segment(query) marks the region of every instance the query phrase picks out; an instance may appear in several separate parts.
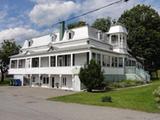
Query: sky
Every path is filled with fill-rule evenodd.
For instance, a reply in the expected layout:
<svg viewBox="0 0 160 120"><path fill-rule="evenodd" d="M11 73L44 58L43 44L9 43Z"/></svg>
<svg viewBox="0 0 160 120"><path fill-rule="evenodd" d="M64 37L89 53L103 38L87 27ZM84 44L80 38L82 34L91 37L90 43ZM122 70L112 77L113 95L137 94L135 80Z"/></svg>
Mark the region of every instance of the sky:
<svg viewBox="0 0 160 120"><path fill-rule="evenodd" d="M76 16L88 11L101 7L117 0L0 0L0 43L1 43L6 39L15 39L16 42L20 44L24 42L24 40L33 38L34 37L50 33L57 29L58 26L51 26L54 24L58 22L74 16ZM99 18L110 17L113 19L118 19L123 12L130 9L138 4L142 4L149 5L153 8L160 14L160 0L130 0L126 3L122 2L93 13L74 20L69 22L70 23L81 20L85 21L89 24L91 24L95 19Z"/></svg>

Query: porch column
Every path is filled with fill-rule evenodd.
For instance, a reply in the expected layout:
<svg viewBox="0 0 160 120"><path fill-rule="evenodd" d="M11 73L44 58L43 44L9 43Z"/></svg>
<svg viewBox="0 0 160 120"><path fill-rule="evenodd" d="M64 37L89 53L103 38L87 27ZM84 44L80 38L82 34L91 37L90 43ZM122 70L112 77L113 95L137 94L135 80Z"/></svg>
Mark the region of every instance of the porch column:
<svg viewBox="0 0 160 120"><path fill-rule="evenodd" d="M9 68L11 68L11 65L12 61L11 63L12 60L10 58Z"/></svg>
<svg viewBox="0 0 160 120"><path fill-rule="evenodd" d="M32 68L32 58L30 58L29 65L30 63L30 68Z"/></svg>
<svg viewBox="0 0 160 120"><path fill-rule="evenodd" d="M51 67L51 56L49 56L49 67Z"/></svg>
<svg viewBox="0 0 160 120"><path fill-rule="evenodd" d="M41 86L41 74L39 74L39 86Z"/></svg>
<svg viewBox="0 0 160 120"><path fill-rule="evenodd" d="M110 67L112 67L112 56L110 56Z"/></svg>
<svg viewBox="0 0 160 120"><path fill-rule="evenodd" d="M89 55L89 62L92 58L92 52L90 50Z"/></svg>
<svg viewBox="0 0 160 120"><path fill-rule="evenodd" d="M101 58L100 63L101 61L101 66L103 66L103 56L104 55L100 54L100 60Z"/></svg>
<svg viewBox="0 0 160 120"><path fill-rule="evenodd" d="M55 67L59 66L58 65L57 58L57 54L55 57Z"/></svg>
<svg viewBox="0 0 160 120"><path fill-rule="evenodd" d="M32 87L32 74L30 74L30 79L29 77L30 81L30 87Z"/></svg>

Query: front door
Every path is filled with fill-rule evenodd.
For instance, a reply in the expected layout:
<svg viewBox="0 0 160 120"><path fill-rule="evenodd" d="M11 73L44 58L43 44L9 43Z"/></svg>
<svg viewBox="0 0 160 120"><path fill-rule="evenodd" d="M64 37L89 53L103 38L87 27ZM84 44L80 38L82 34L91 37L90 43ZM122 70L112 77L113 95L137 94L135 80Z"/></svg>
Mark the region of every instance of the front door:
<svg viewBox="0 0 160 120"><path fill-rule="evenodd" d="M54 88L54 77L52 77L52 88Z"/></svg>

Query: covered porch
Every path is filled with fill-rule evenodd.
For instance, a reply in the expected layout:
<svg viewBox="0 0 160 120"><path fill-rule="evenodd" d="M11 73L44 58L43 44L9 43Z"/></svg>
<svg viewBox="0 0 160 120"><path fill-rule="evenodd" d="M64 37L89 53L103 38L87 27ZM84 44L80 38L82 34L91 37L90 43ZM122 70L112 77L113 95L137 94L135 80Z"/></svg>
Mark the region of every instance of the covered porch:
<svg viewBox="0 0 160 120"><path fill-rule="evenodd" d="M78 87L79 89L80 84L80 82L75 78L77 78L76 75L68 75L62 74L64 75L48 74L30 74L32 75L27 75L29 76L28 78L30 82L29 86L30 85L32 87L36 87L51 88L57 89L72 90L76 90L77 88ZM75 85L75 81L77 81L79 84L79 86L76 87ZM76 85L78 85L77 83Z"/></svg>

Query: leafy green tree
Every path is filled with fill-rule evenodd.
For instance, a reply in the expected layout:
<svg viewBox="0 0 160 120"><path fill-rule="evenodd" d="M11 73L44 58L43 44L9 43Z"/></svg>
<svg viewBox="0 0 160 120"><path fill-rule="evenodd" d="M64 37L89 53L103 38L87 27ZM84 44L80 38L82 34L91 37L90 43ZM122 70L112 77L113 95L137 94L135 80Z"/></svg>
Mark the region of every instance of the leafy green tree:
<svg viewBox="0 0 160 120"><path fill-rule="evenodd" d="M97 28L95 29L102 30L103 32L107 32L109 29L111 25L111 20L108 16L108 18L102 18L96 19L92 25L92 27Z"/></svg>
<svg viewBox="0 0 160 120"><path fill-rule="evenodd" d="M8 67L10 59L9 57L12 55L14 55L18 53L20 48L20 46L17 46L15 42L12 40L13 41L8 40L4 40L1 47L0 54L0 64L1 78L1 82L5 81L4 80L4 75L8 70L9 67Z"/></svg>
<svg viewBox="0 0 160 120"><path fill-rule="evenodd" d="M80 22L76 22L68 25L67 28L70 29L71 29L84 26L86 25L86 22L82 21L78 21Z"/></svg>
<svg viewBox="0 0 160 120"><path fill-rule="evenodd" d="M126 26L129 32L128 35L128 45L131 50L132 50L132 54L135 56L143 57L145 60L145 68L151 72L160 68L160 17L158 13L159 12L157 12L149 6L143 5L138 5L133 8L129 10L124 12L121 16L118 21Z"/></svg>
<svg viewBox="0 0 160 120"><path fill-rule="evenodd" d="M91 60L89 64L84 66L84 69L83 66L80 70L79 76L80 80L86 87L88 92L92 92L92 90L98 87L102 86L104 80L103 71L101 70L101 66L94 61L96 60Z"/></svg>

